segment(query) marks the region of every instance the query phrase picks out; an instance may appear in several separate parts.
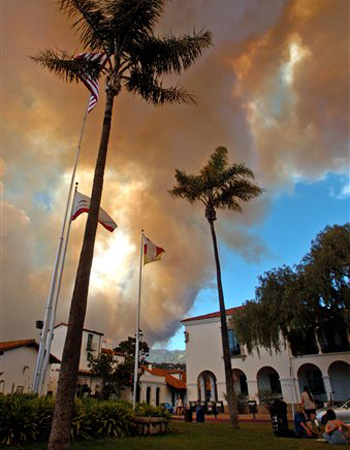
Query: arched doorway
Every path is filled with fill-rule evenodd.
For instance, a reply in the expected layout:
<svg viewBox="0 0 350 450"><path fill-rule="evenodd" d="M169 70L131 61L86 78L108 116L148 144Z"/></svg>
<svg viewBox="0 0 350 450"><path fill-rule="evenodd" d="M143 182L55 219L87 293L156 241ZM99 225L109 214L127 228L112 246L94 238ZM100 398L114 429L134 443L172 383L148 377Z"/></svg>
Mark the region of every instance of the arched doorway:
<svg viewBox="0 0 350 450"><path fill-rule="evenodd" d="M315 400L321 403L323 403L327 401L325 388L321 371L316 365L309 363L302 365L299 369L297 374L298 378L300 392L302 392L305 386L308 386L313 395Z"/></svg>
<svg viewBox="0 0 350 450"><path fill-rule="evenodd" d="M214 374L210 371L203 371L198 377L197 384L198 382L198 399L201 401L217 401L217 393L216 378Z"/></svg>
<svg viewBox="0 0 350 450"><path fill-rule="evenodd" d="M273 399L282 397L282 392L279 374L274 368L267 366L260 368L257 374L257 379L258 391L259 399L260 403L270 403Z"/></svg>
<svg viewBox="0 0 350 450"><path fill-rule="evenodd" d="M328 373L329 377L332 391L332 400L336 402L345 402L349 395L350 371L350 364L343 361L335 361L329 366Z"/></svg>
<svg viewBox="0 0 350 450"><path fill-rule="evenodd" d="M247 378L245 374L242 370L238 369L233 369L232 373L233 377L234 389L235 394L239 397L248 396L248 389Z"/></svg>

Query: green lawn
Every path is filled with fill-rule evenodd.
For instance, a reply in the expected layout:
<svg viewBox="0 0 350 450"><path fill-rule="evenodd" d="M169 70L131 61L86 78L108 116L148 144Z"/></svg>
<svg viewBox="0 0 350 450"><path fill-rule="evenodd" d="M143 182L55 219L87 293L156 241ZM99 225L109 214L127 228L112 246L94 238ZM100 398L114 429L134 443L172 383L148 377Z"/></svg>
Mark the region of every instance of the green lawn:
<svg viewBox="0 0 350 450"><path fill-rule="evenodd" d="M116 440L105 440L83 441L75 442L72 447L75 450L172 450L280 450L327 449L329 445L311 440L305 440L281 438L276 438L272 433L270 424L260 423L256 424L250 423L242 423L240 430L233 430L228 423L214 423L210 422L202 423L194 423L174 422L172 425L172 431L169 435L125 438ZM26 450L41 450L46 449L44 445L37 446L17 447L5 447L9 450L18 450L23 447Z"/></svg>

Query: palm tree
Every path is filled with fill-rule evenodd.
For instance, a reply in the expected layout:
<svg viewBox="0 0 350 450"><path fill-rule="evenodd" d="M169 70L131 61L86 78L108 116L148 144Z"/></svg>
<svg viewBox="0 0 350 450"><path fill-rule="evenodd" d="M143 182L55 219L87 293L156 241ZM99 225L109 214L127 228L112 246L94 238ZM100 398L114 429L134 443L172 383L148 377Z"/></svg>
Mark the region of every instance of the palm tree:
<svg viewBox="0 0 350 450"><path fill-rule="evenodd" d="M90 275L104 175L114 100L123 88L132 93L140 95L144 100L155 105L169 103L193 103L195 98L181 86L165 88L162 83L163 74L178 74L189 68L212 42L212 34L205 30L176 37L170 34L165 36L156 36L154 32L155 27L164 9L167 0L58 0L61 10L74 20L72 28L76 30L85 52L103 54L108 59L104 67L98 58L76 58L65 51L53 50L42 51L32 59L68 82L79 81L88 77L96 79L104 74L106 79L106 98L103 125L94 177L90 208L72 297L67 334L63 354L52 428L49 443L49 450L64 449L69 448L69 441L79 363L83 326L85 318Z"/></svg>
<svg viewBox="0 0 350 450"><path fill-rule="evenodd" d="M252 171L243 164L235 164L229 167L227 149L219 146L210 157L208 162L200 171L198 175L187 174L185 171L177 170L175 176L177 183L169 193L174 197L179 197L188 201L192 204L199 201L205 205L205 216L209 223L213 242L217 276L218 295L219 299L222 342L224 362L227 399L232 426L238 427L238 414L234 391L228 335L226 314L221 276L220 262L217 241L214 225L217 209L227 209L242 212L241 203L251 200L260 195L262 191L259 187L251 182L248 178L254 178Z"/></svg>

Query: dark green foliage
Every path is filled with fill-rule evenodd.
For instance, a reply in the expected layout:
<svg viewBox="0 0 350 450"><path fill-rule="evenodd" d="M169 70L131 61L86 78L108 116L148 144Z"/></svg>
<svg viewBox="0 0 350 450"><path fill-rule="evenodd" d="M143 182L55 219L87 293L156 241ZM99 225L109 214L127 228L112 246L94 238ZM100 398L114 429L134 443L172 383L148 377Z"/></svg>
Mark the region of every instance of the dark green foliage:
<svg viewBox="0 0 350 450"><path fill-rule="evenodd" d="M96 356L90 356L88 365L91 373L91 377L100 377L102 380L102 385L101 394L103 399L108 399L111 392L116 393L117 389L117 381L115 371L118 363L115 357L112 353L101 353Z"/></svg>
<svg viewBox="0 0 350 450"><path fill-rule="evenodd" d="M169 432L170 430L171 413L162 406L155 406L145 403L140 403L136 405L136 407L134 413L135 416L146 417L150 417L163 418L166 422L166 432Z"/></svg>
<svg viewBox="0 0 350 450"><path fill-rule="evenodd" d="M129 336L127 340L120 342L118 346L113 349L117 352L122 352L125 356L125 362L118 364L115 370L115 377L119 390L120 390L126 387L130 387L133 388L133 377L134 371L135 357L136 339ZM149 355L149 345L144 341L139 342L139 365L145 363L147 358Z"/></svg>
<svg viewBox="0 0 350 450"><path fill-rule="evenodd" d="M71 439L73 440L78 438L88 440L92 435L92 427L90 413L90 409L88 408L88 404L79 399L75 400L73 417L71 425Z"/></svg>
<svg viewBox="0 0 350 450"><path fill-rule="evenodd" d="M226 391L232 426L238 427L238 415L233 384L231 359L227 327L226 310L221 275L219 251L214 223L217 219L217 209L224 209L242 212L242 203L255 199L262 193L262 189L251 181L254 177L253 172L243 164L237 164L229 165L228 152L225 147L218 147L210 157L208 162L200 171L198 175L189 174L182 170L177 169L175 174L176 184L169 192L173 197L179 197L188 201L192 204L199 201L205 206L205 216L209 223L213 242L217 279L219 305L220 310L221 333L225 373Z"/></svg>
<svg viewBox="0 0 350 450"><path fill-rule="evenodd" d="M249 353L261 346L267 349L279 351L284 342L290 342L293 354L304 354L317 353L317 347L315 329L323 351L331 351L342 343L338 350L349 350L349 344L347 340L347 329L350 323L350 223L340 226L326 227L312 242L310 252L302 259L300 264L292 268L285 266L270 271L259 277L259 285L256 290L256 297L254 301L246 301L245 308L237 312L232 320L239 339L242 343L246 344ZM337 332L338 344L334 337ZM315 340L309 337L315 335Z"/></svg>
<svg viewBox="0 0 350 450"><path fill-rule="evenodd" d="M134 413L134 415L138 416L147 417L161 417L170 420L171 416L170 412L167 410L162 406L158 406L158 407L150 404L144 403L139 403L138 405L137 403Z"/></svg>
<svg viewBox="0 0 350 450"><path fill-rule="evenodd" d="M54 404L52 399L36 398L29 396L11 395L13 396L0 396L0 443L10 445L16 443L25 443L47 439L51 422Z"/></svg>
<svg viewBox="0 0 350 450"><path fill-rule="evenodd" d="M162 76L177 73L178 74L192 66L206 48L212 45L212 34L208 31L202 30L177 37L171 34L155 37L154 28L164 10L165 0L120 0L106 1L88 0L59 0L60 7L73 21L72 26L77 32L85 51L103 53L108 57L107 64L103 67L95 62L76 60L65 51L55 50L45 50L40 52L32 59L68 82L77 81L88 75L97 79L102 72L107 74L107 85L117 96L123 86L129 91L140 96L146 101L154 104L177 103L194 103L194 97L181 86L163 87Z"/></svg>
<svg viewBox="0 0 350 450"><path fill-rule="evenodd" d="M123 401L104 401L93 399L80 400L76 398L74 409L74 413L71 428L71 440L87 440L94 439L123 437L133 435L135 430L132 420L133 415L152 417L162 417L169 422L171 415L162 407L156 407L144 404L138 405L135 414L130 403ZM54 398L39 398L22 395L0 396L0 442L5 445L39 442L46 442L49 436L52 419L54 404Z"/></svg>
<svg viewBox="0 0 350 450"><path fill-rule="evenodd" d="M136 339L129 336L127 340L120 342L118 346L113 349L117 352L121 352L125 355L126 361L131 360L133 363L135 357ZM144 363L146 359L149 355L150 350L148 345L145 341L141 341L139 345L139 357L140 363Z"/></svg>
<svg viewBox="0 0 350 450"><path fill-rule="evenodd" d="M163 362L161 363L157 363L153 362L152 365L153 367L168 370L179 370L186 371L186 364L184 363L167 363Z"/></svg>
<svg viewBox="0 0 350 450"><path fill-rule="evenodd" d="M248 167L243 164L237 164L229 165L228 156L228 150L224 147L218 147L210 157L208 162L200 171L199 175L187 174L185 171L177 169L175 176L177 183L169 192L172 196L182 198L192 203L200 200L206 207L206 211L220 209L226 209L240 211L242 210L241 203L251 200L259 196L264 191L249 180L254 178L253 172Z"/></svg>
<svg viewBox="0 0 350 450"><path fill-rule="evenodd" d="M91 404L89 406L90 415L92 426L92 435L97 438L106 437L123 437L131 435L133 428L130 418L132 411L131 405L126 402L113 402L107 401L99 402L95 400L90 400Z"/></svg>

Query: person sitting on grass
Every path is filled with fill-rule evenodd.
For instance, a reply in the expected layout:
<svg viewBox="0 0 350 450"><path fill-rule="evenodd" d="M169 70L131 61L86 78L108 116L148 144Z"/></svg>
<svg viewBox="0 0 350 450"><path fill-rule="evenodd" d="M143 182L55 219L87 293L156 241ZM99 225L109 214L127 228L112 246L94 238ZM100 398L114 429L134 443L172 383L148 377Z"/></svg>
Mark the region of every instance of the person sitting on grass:
<svg viewBox="0 0 350 450"><path fill-rule="evenodd" d="M350 432L350 426L341 421L336 418L336 414L332 409L328 409L326 413L327 421L325 429L325 433L323 435L324 439L330 444L335 445L344 445L348 443L349 436Z"/></svg>
<svg viewBox="0 0 350 450"><path fill-rule="evenodd" d="M307 419L303 411L303 405L298 405L296 414L295 414L294 418L294 422L295 432L298 438L316 438L317 434L312 428L311 422Z"/></svg>

